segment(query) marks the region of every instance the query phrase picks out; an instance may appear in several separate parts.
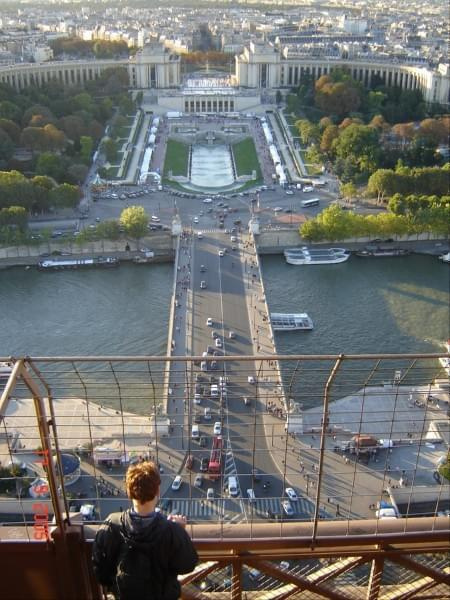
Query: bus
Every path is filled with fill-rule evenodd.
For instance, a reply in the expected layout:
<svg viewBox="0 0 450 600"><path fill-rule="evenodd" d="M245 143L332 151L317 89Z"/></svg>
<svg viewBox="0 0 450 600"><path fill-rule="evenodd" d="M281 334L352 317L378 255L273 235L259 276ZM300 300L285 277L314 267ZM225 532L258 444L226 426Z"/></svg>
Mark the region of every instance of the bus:
<svg viewBox="0 0 450 600"><path fill-rule="evenodd" d="M310 207L319 205L320 201L319 198L312 198L310 199L309 199L301 201L301 206L304 207Z"/></svg>
<svg viewBox="0 0 450 600"><path fill-rule="evenodd" d="M223 444L223 440L221 436L214 436L212 446L208 467L208 471L210 479L215 480L219 479L221 474L222 456Z"/></svg>

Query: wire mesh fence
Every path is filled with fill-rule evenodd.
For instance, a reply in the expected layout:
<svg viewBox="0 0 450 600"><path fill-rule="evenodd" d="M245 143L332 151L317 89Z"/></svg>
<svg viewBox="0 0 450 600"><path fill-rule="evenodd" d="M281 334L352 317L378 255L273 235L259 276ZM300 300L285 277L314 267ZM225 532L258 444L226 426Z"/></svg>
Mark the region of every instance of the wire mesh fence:
<svg viewBox="0 0 450 600"><path fill-rule="evenodd" d="M109 513L129 508L123 482L128 464L151 459L159 465L161 478L160 511L185 514L191 523L280 523L299 521L316 523L323 521L449 515L449 400L448 377L439 355L222 357L209 356L189 359L153 357L39 358L8 362L13 372L3 379L0 432L0 521L34 526L33 535L45 535L45 528L36 529L36 524L52 519L57 505L72 518L81 516L88 522L101 522ZM49 479L52 469L55 474L54 490Z"/></svg>

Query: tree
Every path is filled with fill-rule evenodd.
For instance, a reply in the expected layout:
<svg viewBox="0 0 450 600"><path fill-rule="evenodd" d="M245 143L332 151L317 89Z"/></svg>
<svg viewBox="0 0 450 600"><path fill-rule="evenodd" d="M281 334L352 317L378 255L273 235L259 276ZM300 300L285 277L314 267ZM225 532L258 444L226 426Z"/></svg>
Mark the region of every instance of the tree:
<svg viewBox="0 0 450 600"><path fill-rule="evenodd" d="M55 186L54 180L49 177L45 176L36 176L29 181L32 185L34 193L34 200L32 208L33 212L44 212L48 210L50 206L50 193L51 189Z"/></svg>
<svg viewBox="0 0 450 600"><path fill-rule="evenodd" d="M5 101L0 102L0 116L1 118L17 122L20 122L22 114L20 107L13 103L7 100L3 100Z"/></svg>
<svg viewBox="0 0 450 600"><path fill-rule="evenodd" d="M126 234L133 238L138 240L144 236L147 232L147 228L149 221L148 216L142 206L132 206L123 210L120 216L120 223L125 229Z"/></svg>
<svg viewBox="0 0 450 600"><path fill-rule="evenodd" d="M368 181L367 190L370 194L377 194L377 202L383 202L384 198L394 193L395 189L395 175L393 171L388 169L377 169L370 177Z"/></svg>
<svg viewBox="0 0 450 600"><path fill-rule="evenodd" d="M27 212L25 208L21 206L11 206L9 207L0 209L0 227L9 226L13 226L17 228L23 232L27 229L28 223L28 216Z"/></svg>
<svg viewBox="0 0 450 600"><path fill-rule="evenodd" d="M338 158L353 160L361 173L369 174L375 170L378 166L381 154L379 143L379 136L378 131L370 127L353 123L344 130L337 139L334 144L334 149Z"/></svg>
<svg viewBox="0 0 450 600"><path fill-rule="evenodd" d="M333 143L339 136L339 128L335 125L331 124L326 127L323 131L320 143L320 150L323 152L330 153L332 149Z"/></svg>
<svg viewBox="0 0 450 600"><path fill-rule="evenodd" d="M58 181L62 181L64 177L67 165L67 160L60 155L54 154L50 152L45 152L39 155L36 166L36 173L39 175L46 175Z"/></svg>
<svg viewBox="0 0 450 600"><path fill-rule="evenodd" d="M313 142L318 141L320 137L319 127L306 119L302 119L295 122L295 125L299 132L299 135L304 145L308 145Z"/></svg>
<svg viewBox="0 0 450 600"><path fill-rule="evenodd" d="M99 236L104 239L116 240L120 238L120 226L117 220L107 220L97 225L97 232Z"/></svg>
<svg viewBox="0 0 450 600"><path fill-rule="evenodd" d="M90 164L92 154L94 145L94 139L90 136L80 136L80 156L82 160L86 165Z"/></svg>
<svg viewBox="0 0 450 600"><path fill-rule="evenodd" d="M50 200L53 206L57 208L75 208L78 204L81 197L81 192L80 187L64 183L53 188L50 193Z"/></svg>
<svg viewBox="0 0 450 600"><path fill-rule="evenodd" d="M110 138L105 138L102 144L102 150L105 154L106 158L110 163L114 163L117 160L118 146L116 141Z"/></svg>
<svg viewBox="0 0 450 600"><path fill-rule="evenodd" d="M306 160L311 164L320 164L322 161L322 156L319 151L319 150L315 144L312 144L308 149L306 153Z"/></svg>
<svg viewBox="0 0 450 600"><path fill-rule="evenodd" d="M25 127L30 125L30 122L35 115L38 115L42 117L46 117L48 119L52 122L54 121L54 115L48 107L36 104L28 108L24 113L22 119L23 126Z"/></svg>
<svg viewBox="0 0 450 600"><path fill-rule="evenodd" d="M329 117L324 117L320 119L319 124L319 128L322 133L327 127L334 125L334 124L331 118Z"/></svg>
<svg viewBox="0 0 450 600"><path fill-rule="evenodd" d="M136 107L134 102L128 93L121 95L120 99L119 100L119 110L122 115L129 115L135 112L136 111Z"/></svg>
<svg viewBox="0 0 450 600"><path fill-rule="evenodd" d="M349 182L349 183L342 184L340 187L340 192L344 198L349 199L350 199L355 197L357 193L357 189L355 185L353 183Z"/></svg>
<svg viewBox="0 0 450 600"><path fill-rule="evenodd" d="M414 123L397 123L392 127L391 132L395 135L400 138L402 147L402 149L411 141L416 133Z"/></svg>
<svg viewBox="0 0 450 600"><path fill-rule="evenodd" d="M7 132L0 128L0 163L7 163L13 155L15 147L13 142Z"/></svg>
<svg viewBox="0 0 450 600"><path fill-rule="evenodd" d="M373 127L381 132L385 132L389 130L390 129L390 125L388 124L383 116L379 114L375 114L377 115L374 115L369 124L370 127Z"/></svg>
<svg viewBox="0 0 450 600"><path fill-rule="evenodd" d="M7 133L11 140L16 144L18 144L20 139L20 135L21 131L19 126L13 121L8 119L0 118L0 129Z"/></svg>
<svg viewBox="0 0 450 600"><path fill-rule="evenodd" d="M357 111L361 103L361 93L356 82L350 78L344 81L333 82L331 75L324 75L317 80L315 87L315 105L326 113L340 116Z"/></svg>
<svg viewBox="0 0 450 600"><path fill-rule="evenodd" d="M82 135L84 135L86 131L86 127L82 119L78 116L73 115L69 115L61 118L58 123L61 130L65 132L66 136L71 140L75 142L79 141Z"/></svg>
<svg viewBox="0 0 450 600"><path fill-rule="evenodd" d="M369 91L366 98L366 110L369 115L375 115L380 114L382 108L387 98L387 94L380 91Z"/></svg>
<svg viewBox="0 0 450 600"><path fill-rule="evenodd" d="M446 143L448 139L448 131L445 123L441 120L429 118L421 121L420 126L419 133L421 137L436 146L440 144Z"/></svg>
<svg viewBox="0 0 450 600"><path fill-rule="evenodd" d="M89 169L85 164L72 164L67 171L68 178L70 179L70 182L78 185L82 184L88 175Z"/></svg>

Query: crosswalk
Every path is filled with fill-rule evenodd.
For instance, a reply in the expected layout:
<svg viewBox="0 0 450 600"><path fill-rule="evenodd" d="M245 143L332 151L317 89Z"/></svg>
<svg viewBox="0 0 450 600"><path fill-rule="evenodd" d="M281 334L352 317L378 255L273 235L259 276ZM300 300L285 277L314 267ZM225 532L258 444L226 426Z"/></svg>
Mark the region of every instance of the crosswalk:
<svg viewBox="0 0 450 600"><path fill-rule="evenodd" d="M281 504L282 500L279 498L257 498L255 502L252 503L248 502L247 508L248 516L250 519L252 514L265 517L268 511L275 515L280 514L285 515ZM314 513L314 503L305 498L300 498L296 501L289 501L294 511L295 518L310 518Z"/></svg>
<svg viewBox="0 0 450 600"><path fill-rule="evenodd" d="M250 502L246 499L240 498L233 499L229 498L217 498L210 500L195 498L183 498L179 499L172 499L170 506L166 508L168 513L177 514L182 514L192 520L214 520L230 522L237 522L251 520L252 518L267 519L267 513L286 516L283 511L280 498L257 498L255 502ZM314 513L314 504L309 499L300 498L296 501L290 501L294 511L293 519L311 519Z"/></svg>

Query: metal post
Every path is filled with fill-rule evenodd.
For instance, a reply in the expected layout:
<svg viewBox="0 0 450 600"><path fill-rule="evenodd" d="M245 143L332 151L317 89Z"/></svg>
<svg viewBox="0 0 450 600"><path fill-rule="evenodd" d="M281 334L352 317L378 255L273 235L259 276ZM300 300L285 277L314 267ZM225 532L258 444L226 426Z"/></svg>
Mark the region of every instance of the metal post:
<svg viewBox="0 0 450 600"><path fill-rule="evenodd" d="M330 389L345 355L341 354L336 361L327 381L325 386L323 410L321 436L320 440L318 473L317 488L315 502L315 506L312 537L313 544L317 534L319 514L320 497L324 458L326 442L326 436L328 431L329 411L329 401Z"/></svg>

